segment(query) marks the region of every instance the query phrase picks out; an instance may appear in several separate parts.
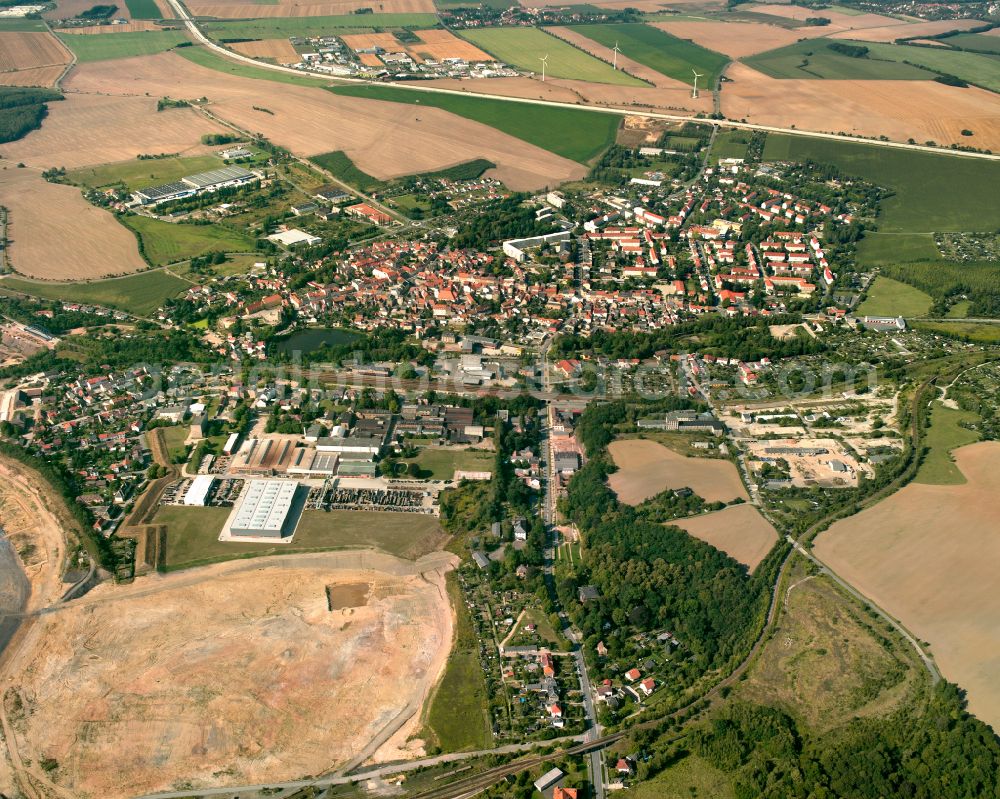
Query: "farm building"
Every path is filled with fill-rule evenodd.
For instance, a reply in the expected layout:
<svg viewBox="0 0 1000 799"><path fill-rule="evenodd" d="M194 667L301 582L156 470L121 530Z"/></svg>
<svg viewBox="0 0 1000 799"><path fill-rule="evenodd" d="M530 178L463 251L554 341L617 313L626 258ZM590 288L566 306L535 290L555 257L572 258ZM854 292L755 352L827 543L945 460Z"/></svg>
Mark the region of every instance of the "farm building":
<svg viewBox="0 0 1000 799"><path fill-rule="evenodd" d="M275 539L282 538L289 528L295 526L290 524L292 507L298 485L296 481L280 480L254 479L247 482L242 494L230 527L231 535Z"/></svg>

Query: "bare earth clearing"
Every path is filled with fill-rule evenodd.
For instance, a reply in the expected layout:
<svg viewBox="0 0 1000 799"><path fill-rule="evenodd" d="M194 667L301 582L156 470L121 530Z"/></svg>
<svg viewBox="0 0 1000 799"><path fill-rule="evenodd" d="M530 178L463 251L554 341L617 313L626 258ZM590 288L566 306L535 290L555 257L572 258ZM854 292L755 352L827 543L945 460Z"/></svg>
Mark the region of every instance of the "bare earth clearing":
<svg viewBox="0 0 1000 799"><path fill-rule="evenodd" d="M855 39L874 42L892 42L899 38L909 38L927 36L933 36L951 31L966 30L983 25L979 20L947 20L929 21L906 24L895 24L884 27L869 28L862 30L848 31L834 34L829 38L842 39Z"/></svg>
<svg viewBox="0 0 1000 799"><path fill-rule="evenodd" d="M16 678L24 711L12 713L18 749L35 762L44 755L60 762L49 779L73 795L130 796L182 784L194 786L255 783L319 774L358 755L368 756L368 743L403 729L409 737L420 727L419 709L442 670L450 647L453 619L444 587L444 572L453 566L455 557L441 552L415 563L370 553L346 552L269 558L141 579L130 586L99 586L91 594L35 622L45 646L22 651L6 672ZM417 752L412 746L408 752L382 752L396 759Z"/></svg>
<svg viewBox="0 0 1000 799"><path fill-rule="evenodd" d="M932 643L932 653L944 676L967 690L970 710L996 730L1000 728L1000 593L996 586L996 565L1000 560L1000 511L995 500L1000 490L1000 442L983 442L956 449L953 457L969 481L965 485L925 485L912 483L879 504L832 526L817 538L816 553L837 573L899 619L919 638Z"/></svg>
<svg viewBox="0 0 1000 799"><path fill-rule="evenodd" d="M801 39L822 36L826 28L803 28L792 30L762 23L699 21L668 21L653 24L654 26L682 39L689 39L702 46L735 58L739 58L786 46Z"/></svg>
<svg viewBox="0 0 1000 799"><path fill-rule="evenodd" d="M234 43L230 45L235 51L253 58L271 59L280 64L293 64L300 61L301 57L291 44L288 39L269 39L263 40Z"/></svg>
<svg viewBox="0 0 1000 799"><path fill-rule="evenodd" d="M285 85L223 74L197 65L171 52L153 56L89 63L74 70L68 83L76 91L182 96L209 97L211 112L247 130L259 131L276 143L304 156L339 150L345 151L358 168L380 179L431 170L482 157L497 163L496 175L514 190L535 189L582 176L586 168L482 124L433 108L338 96L319 88ZM268 108L272 114L253 110L254 105Z"/></svg>
<svg viewBox="0 0 1000 799"><path fill-rule="evenodd" d="M692 458L681 455L655 441L642 439L623 439L609 444L609 452L619 470L609 477L609 484L621 501L634 506L666 490L688 487L708 502L728 502L738 497L749 499L735 467L730 461L711 458Z"/></svg>
<svg viewBox="0 0 1000 799"><path fill-rule="evenodd" d="M361 8L371 8L380 13L434 13L435 9L432 0L383 0L375 6L362 0L327 0L327 2L309 3L288 2L271 4L259 3L248 3L243 0L232 2L215 0L211 2L192 2L186 3L192 16L227 18L237 18L306 17L350 14Z"/></svg>
<svg viewBox="0 0 1000 799"><path fill-rule="evenodd" d="M9 253L14 270L28 277L51 280L80 280L134 272L149 268L139 253L135 237L108 212L87 203L77 187L48 183L34 170L18 169L4 162L7 169L0 171L0 203L8 208L9 216L8 236L10 241Z"/></svg>
<svg viewBox="0 0 1000 799"><path fill-rule="evenodd" d="M775 529L760 513L755 507L749 504L740 504L712 513L669 522L669 524L682 528L695 537L726 553L753 571L764 558L778 539Z"/></svg>
<svg viewBox="0 0 1000 799"><path fill-rule="evenodd" d="M174 85L173 90L150 96L105 96L68 93L63 101L49 104L49 112L41 127L21 140L3 145L4 158L43 169L58 166L72 168L127 160L140 154L175 153L186 155L201 154L212 151L199 143L202 134L228 131L187 107L156 112L156 98L165 94L177 95L179 86ZM82 67L77 67L66 83L73 81ZM114 66L122 61L102 62ZM81 137L81 131L89 134Z"/></svg>
<svg viewBox="0 0 1000 799"><path fill-rule="evenodd" d="M733 81L726 84L722 94L722 112L729 117L759 124L835 133L842 132L874 137L885 135L896 141L906 141L910 136L918 142L932 140L940 144L961 144L996 150L1000 148L1000 95L972 87L964 89L947 86L933 81L861 80L824 80L772 79L741 63L733 63L725 74ZM971 129L975 135L971 139L961 135L961 129Z"/></svg>

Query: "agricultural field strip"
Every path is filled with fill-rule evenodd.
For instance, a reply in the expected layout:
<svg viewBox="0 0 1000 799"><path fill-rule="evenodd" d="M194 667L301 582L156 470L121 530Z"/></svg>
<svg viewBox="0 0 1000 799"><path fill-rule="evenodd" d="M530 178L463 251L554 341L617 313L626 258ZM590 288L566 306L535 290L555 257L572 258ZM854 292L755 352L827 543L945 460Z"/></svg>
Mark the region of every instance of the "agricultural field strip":
<svg viewBox="0 0 1000 799"><path fill-rule="evenodd" d="M637 116L679 122L689 122L691 117L682 115L551 101L506 97L478 92L464 92L436 87L424 87L391 82L382 85L418 92L435 93L467 97L479 97L501 101L553 107L583 109L616 116ZM277 65L266 64L230 51L215 42L204 34L178 0L168 0L195 39L205 46L229 59L266 70L302 77L301 71ZM807 138L857 143L857 139L850 136L775 126L720 120L705 121L714 126L734 129L766 131ZM930 146L878 140L864 140L864 143L877 147L932 153L994 161L1000 161L1000 154L993 154L944 149ZM351 79L337 79L336 83L346 83L370 85L367 81Z"/></svg>

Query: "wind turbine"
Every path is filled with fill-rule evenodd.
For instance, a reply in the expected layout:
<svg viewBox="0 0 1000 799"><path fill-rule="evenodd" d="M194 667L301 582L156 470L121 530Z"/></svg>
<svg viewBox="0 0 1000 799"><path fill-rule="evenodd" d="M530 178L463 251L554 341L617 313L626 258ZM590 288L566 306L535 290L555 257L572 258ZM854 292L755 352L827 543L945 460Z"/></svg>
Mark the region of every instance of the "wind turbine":
<svg viewBox="0 0 1000 799"><path fill-rule="evenodd" d="M548 53L543 57L539 57L542 65L542 75L541 79L543 83L545 80L545 73L548 57Z"/></svg>
<svg viewBox="0 0 1000 799"><path fill-rule="evenodd" d="M617 69L617 59L619 52L620 54L620 49L616 40L613 50L614 54L614 60L613 65L614 69Z"/></svg>
<svg viewBox="0 0 1000 799"><path fill-rule="evenodd" d="M692 95L692 99L698 99L698 78L705 76L702 74L697 72L696 70L692 69L694 75L694 79Z"/></svg>

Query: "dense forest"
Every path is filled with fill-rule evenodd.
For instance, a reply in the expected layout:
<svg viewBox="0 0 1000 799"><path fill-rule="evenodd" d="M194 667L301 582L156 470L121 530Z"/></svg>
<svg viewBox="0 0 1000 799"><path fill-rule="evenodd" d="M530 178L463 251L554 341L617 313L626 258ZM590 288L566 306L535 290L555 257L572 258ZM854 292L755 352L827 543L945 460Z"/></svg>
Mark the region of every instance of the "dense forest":
<svg viewBox="0 0 1000 799"><path fill-rule="evenodd" d="M913 286L931 295L936 303L930 315L944 315L949 305L963 296L971 301L967 314L969 318L991 318L1000 316L1000 267L994 262L985 261L956 264L933 262L927 263L891 264L881 267L881 271L886 276Z"/></svg>
<svg viewBox="0 0 1000 799"><path fill-rule="evenodd" d="M40 127L47 113L47 102L64 99L59 91L36 88L0 87L0 143L10 142L21 138L31 131Z"/></svg>

